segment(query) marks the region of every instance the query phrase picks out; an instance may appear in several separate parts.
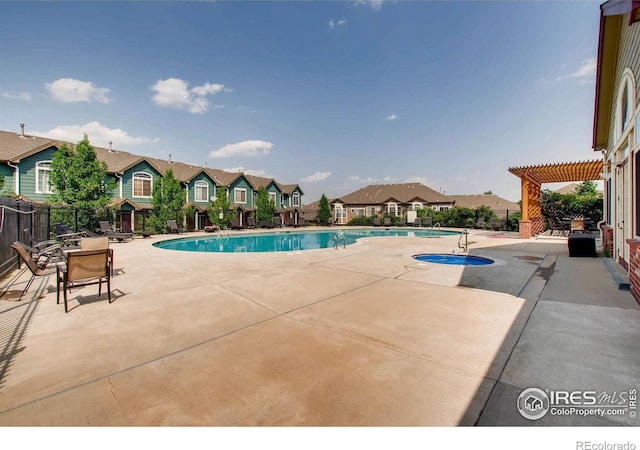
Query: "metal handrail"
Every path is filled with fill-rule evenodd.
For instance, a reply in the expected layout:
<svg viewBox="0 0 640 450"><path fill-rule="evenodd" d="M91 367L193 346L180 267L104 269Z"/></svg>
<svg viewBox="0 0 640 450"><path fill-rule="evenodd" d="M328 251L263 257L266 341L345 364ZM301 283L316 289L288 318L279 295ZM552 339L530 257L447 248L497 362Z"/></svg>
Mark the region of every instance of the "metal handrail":
<svg viewBox="0 0 640 450"><path fill-rule="evenodd" d="M346 248L346 238L342 232L339 233L336 233L332 236L330 237L325 246L325 248L329 248L329 243L333 241L333 246L337 251L339 243L340 239L342 239L343 243L343 248L347 249Z"/></svg>
<svg viewBox="0 0 640 450"><path fill-rule="evenodd" d="M441 227L440 222L436 222L436 223L432 225L429 229L430 232L435 231L436 227L438 230L438 237L440 237L440 235Z"/></svg>
<svg viewBox="0 0 640 450"><path fill-rule="evenodd" d="M461 248L465 254L468 250L468 230L465 228L461 234L458 240L458 248ZM462 246L461 243L462 239L463 235L465 239L465 242Z"/></svg>

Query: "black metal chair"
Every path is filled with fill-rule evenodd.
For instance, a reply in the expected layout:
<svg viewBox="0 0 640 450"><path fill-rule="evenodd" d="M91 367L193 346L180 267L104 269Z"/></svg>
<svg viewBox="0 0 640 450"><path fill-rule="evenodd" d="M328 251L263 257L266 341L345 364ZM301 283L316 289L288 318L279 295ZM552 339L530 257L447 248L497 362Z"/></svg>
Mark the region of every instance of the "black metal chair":
<svg viewBox="0 0 640 450"><path fill-rule="evenodd" d="M31 271L32 275L20 296L18 301L20 301L26 292L27 292L35 278L41 276L47 276L56 272L56 267L46 268L46 265L38 264L31 256L21 242L16 242L10 246L18 253L21 260L28 268Z"/></svg>

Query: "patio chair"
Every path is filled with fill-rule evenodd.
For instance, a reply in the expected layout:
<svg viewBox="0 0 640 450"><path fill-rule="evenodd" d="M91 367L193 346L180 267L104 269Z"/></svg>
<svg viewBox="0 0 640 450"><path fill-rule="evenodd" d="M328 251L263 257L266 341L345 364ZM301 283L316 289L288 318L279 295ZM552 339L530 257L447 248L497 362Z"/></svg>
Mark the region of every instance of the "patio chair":
<svg viewBox="0 0 640 450"><path fill-rule="evenodd" d="M30 243L26 244L19 242L31 255L33 257L37 264L44 263L45 266L53 260L60 260L64 258L64 255L60 245L57 241L51 240L37 241L31 233L28 227L23 230L26 237L29 242Z"/></svg>
<svg viewBox="0 0 640 450"><path fill-rule="evenodd" d="M298 222L297 226L302 227L306 226L306 221L305 217L299 216L298 218Z"/></svg>
<svg viewBox="0 0 640 450"><path fill-rule="evenodd" d="M240 224L240 218L238 217L234 217L236 218L232 218L230 222L230 228L233 229L242 229L245 227Z"/></svg>
<svg viewBox="0 0 640 450"><path fill-rule="evenodd" d="M420 227L424 224L422 224L422 219L420 217L416 217L413 222L413 226L416 227Z"/></svg>
<svg viewBox="0 0 640 450"><path fill-rule="evenodd" d="M166 220L166 225L168 229L170 234L183 234L187 232L183 228L178 226L176 220Z"/></svg>
<svg viewBox="0 0 640 450"><path fill-rule="evenodd" d="M73 288L98 284L99 286L98 296L101 296L102 284L106 282L107 286L108 302L111 303L111 287L110 285L111 273L109 250L109 249L88 250L84 250L68 253L66 266L60 265L57 266L57 304L60 304L60 291L62 288L65 310L66 314L68 311L68 298L67 291Z"/></svg>
<svg viewBox="0 0 640 450"><path fill-rule="evenodd" d="M373 222L373 226L382 226L382 223L380 218L378 217L374 217Z"/></svg>
<svg viewBox="0 0 640 450"><path fill-rule="evenodd" d="M392 221L390 217L385 217L383 223L384 226L391 226L393 225Z"/></svg>
<svg viewBox="0 0 640 450"><path fill-rule="evenodd" d="M553 237L554 231L559 231L561 236L564 236L569 230L569 223L558 219L553 217L548 217L548 224L550 233L549 235Z"/></svg>
<svg viewBox="0 0 640 450"><path fill-rule="evenodd" d="M246 224L247 228L256 228L256 225L255 220L253 217L249 216L246 220Z"/></svg>
<svg viewBox="0 0 640 450"><path fill-rule="evenodd" d="M476 222L475 227L479 229L486 229L487 225L486 220L485 222L484 218L479 218Z"/></svg>
<svg viewBox="0 0 640 450"><path fill-rule="evenodd" d="M56 267L46 268L46 265L38 264L32 257L22 243L17 241L10 246L15 250L20 258L25 264L31 272L31 277L27 283L18 300L20 301L29 288L36 277L50 275L56 272Z"/></svg>
<svg viewBox="0 0 640 450"><path fill-rule="evenodd" d="M142 236L144 238L150 238L152 234L153 233L142 231L134 232L131 227L131 225L127 222L121 222L120 227L121 232L125 233L130 234L133 239L134 234L138 234Z"/></svg>
<svg viewBox="0 0 640 450"><path fill-rule="evenodd" d="M403 227L404 227L408 224L407 223L405 218L403 218L399 221L398 226Z"/></svg>
<svg viewBox="0 0 640 450"><path fill-rule="evenodd" d="M265 220L263 220L262 222L261 220L260 227L263 228L267 228L269 229L274 228L274 224L272 223L270 223Z"/></svg>
<svg viewBox="0 0 640 450"><path fill-rule="evenodd" d="M426 227L432 227L433 225L433 218L431 217L425 217L424 221L423 222L423 226Z"/></svg>
<svg viewBox="0 0 640 450"><path fill-rule="evenodd" d="M498 228L498 224L496 219L494 218L490 218L487 222L486 224L487 228L492 229L490 230L495 230Z"/></svg>
<svg viewBox="0 0 640 450"><path fill-rule="evenodd" d="M279 217L274 217L274 226L280 228L282 227L282 219Z"/></svg>
<svg viewBox="0 0 640 450"><path fill-rule="evenodd" d="M296 227L294 226L296 226L295 222L295 218L293 217L288 217L286 220L286 226Z"/></svg>
<svg viewBox="0 0 640 450"><path fill-rule="evenodd" d="M56 238L60 245L66 247L77 247L80 239L85 234L82 232L74 232L68 225L64 224L56 223L54 226L54 233L56 234Z"/></svg>
<svg viewBox="0 0 640 450"><path fill-rule="evenodd" d="M117 240L120 242L126 242L127 239L133 239L133 233L122 233L113 231L111 226L108 221L99 221L100 230L102 234L110 239Z"/></svg>

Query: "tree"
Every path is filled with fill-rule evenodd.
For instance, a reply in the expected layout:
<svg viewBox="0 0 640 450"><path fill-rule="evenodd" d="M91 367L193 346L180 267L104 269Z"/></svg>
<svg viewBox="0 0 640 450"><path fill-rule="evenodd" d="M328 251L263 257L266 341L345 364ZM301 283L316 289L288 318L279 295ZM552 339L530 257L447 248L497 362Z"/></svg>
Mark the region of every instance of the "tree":
<svg viewBox="0 0 640 450"><path fill-rule="evenodd" d="M230 212L229 210L230 204L228 200L226 186L221 186L216 189L217 196L212 206L211 205L207 208L209 220L221 228L226 228L230 226Z"/></svg>
<svg viewBox="0 0 640 450"><path fill-rule="evenodd" d="M172 169L167 169L162 177L158 177L154 182L152 197L152 212L149 221L149 225L157 234L166 230L166 220L175 220L180 221L184 212L185 198L184 190L174 175Z"/></svg>
<svg viewBox="0 0 640 450"><path fill-rule="evenodd" d="M106 206L111 200L111 194L116 185L116 181L107 177L107 167L105 162L98 160L94 149L91 145L86 134L83 139L73 148L64 144L54 154L51 162L50 183L53 191L48 200L52 204L72 206L78 209L78 226L90 229L96 228L98 221L106 216Z"/></svg>
<svg viewBox="0 0 640 450"><path fill-rule="evenodd" d="M592 181L584 181L577 186L575 190L575 194L582 196L596 196L598 195L596 182Z"/></svg>
<svg viewBox="0 0 640 450"><path fill-rule="evenodd" d="M490 190L483 192L484 195L491 195L494 193Z"/></svg>
<svg viewBox="0 0 640 450"><path fill-rule="evenodd" d="M319 201L318 214L318 220L320 225L329 225L331 218L331 212L329 202L325 194L323 193Z"/></svg>
<svg viewBox="0 0 640 450"><path fill-rule="evenodd" d="M255 199L256 213L256 223L261 225L262 221L272 225L275 212L275 205L273 201L269 199L268 191L263 185L258 188L257 194Z"/></svg>

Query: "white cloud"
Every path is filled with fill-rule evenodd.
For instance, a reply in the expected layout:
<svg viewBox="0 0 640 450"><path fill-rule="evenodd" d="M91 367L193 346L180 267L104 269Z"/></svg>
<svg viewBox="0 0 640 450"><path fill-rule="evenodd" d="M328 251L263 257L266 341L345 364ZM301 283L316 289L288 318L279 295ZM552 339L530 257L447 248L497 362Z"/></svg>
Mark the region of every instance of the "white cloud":
<svg viewBox="0 0 640 450"><path fill-rule="evenodd" d="M582 61L581 65L573 72L567 75L561 76L555 80L558 81L569 78L579 79L581 81L589 80L595 77L596 73L597 63L597 59L594 57Z"/></svg>
<svg viewBox="0 0 640 450"><path fill-rule="evenodd" d="M30 101L32 98L31 94L28 92L3 92L2 95L3 97L16 100Z"/></svg>
<svg viewBox="0 0 640 450"><path fill-rule="evenodd" d="M240 166L237 167L227 168L222 169L223 171L233 173L239 172L243 172L244 171L244 167Z"/></svg>
<svg viewBox="0 0 640 450"><path fill-rule="evenodd" d="M109 95L110 89L97 87L92 82L82 81L70 78L61 78L50 83L45 83L45 88L55 100L63 103L82 102L93 102L110 103Z"/></svg>
<svg viewBox="0 0 640 450"><path fill-rule="evenodd" d="M249 140L233 144L229 144L222 147L209 153L209 157L213 158L232 157L236 156L243 157L252 157L269 153L274 144L266 141L258 140Z"/></svg>
<svg viewBox="0 0 640 450"><path fill-rule="evenodd" d="M338 19L337 21L332 18L329 21L328 26L329 24L329 28L333 28L336 26L342 26L346 24L348 22L344 19Z"/></svg>
<svg viewBox="0 0 640 450"><path fill-rule="evenodd" d="M374 10L379 11L382 7L383 4L385 0L356 0L355 3L357 5L370 5Z"/></svg>
<svg viewBox="0 0 640 450"><path fill-rule="evenodd" d="M309 176L303 178L299 181L309 183L318 182L326 179L330 177L331 176L331 172L317 172Z"/></svg>
<svg viewBox="0 0 640 450"><path fill-rule="evenodd" d="M414 177L408 178L408 179L404 181L407 183L420 183L424 185L429 186L429 181L426 177L420 176L416 176Z"/></svg>
<svg viewBox="0 0 640 450"><path fill-rule="evenodd" d="M74 143L80 141L83 137L85 133L92 145L108 148L110 140L113 144L113 148L117 148L128 145L138 145L159 142L158 138L137 137L131 136L125 131L119 128L114 129L105 126L96 121L92 121L84 125L62 125L45 132L34 132L35 135L45 136L50 138Z"/></svg>
<svg viewBox="0 0 640 450"><path fill-rule="evenodd" d="M395 114L390 114L392 115L387 116L386 120L391 121L398 120L399 118L400 117Z"/></svg>
<svg viewBox="0 0 640 450"><path fill-rule="evenodd" d="M392 183L390 182L396 181L396 178L394 178L390 176L386 176L383 178L383 182L384 181L388 183Z"/></svg>
<svg viewBox="0 0 640 450"><path fill-rule="evenodd" d="M159 106L186 110L192 113L201 113L205 112L212 106L207 97L209 95L214 95L220 92L232 92L222 84L215 84L209 83L189 89L189 83L183 80L175 78L167 78L169 79L157 81L151 88L155 93L153 97L154 103ZM222 105L213 105L214 108L222 108Z"/></svg>

